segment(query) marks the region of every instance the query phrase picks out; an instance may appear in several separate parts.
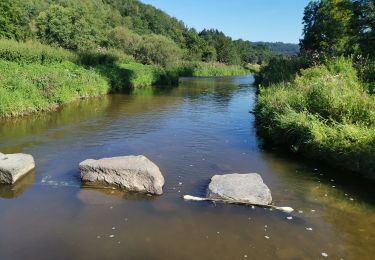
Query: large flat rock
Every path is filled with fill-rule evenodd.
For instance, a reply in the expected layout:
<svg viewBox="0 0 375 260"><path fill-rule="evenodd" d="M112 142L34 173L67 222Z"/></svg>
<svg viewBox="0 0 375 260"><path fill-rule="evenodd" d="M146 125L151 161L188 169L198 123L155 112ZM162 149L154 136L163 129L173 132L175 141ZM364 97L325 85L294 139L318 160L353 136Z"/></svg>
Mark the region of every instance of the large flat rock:
<svg viewBox="0 0 375 260"><path fill-rule="evenodd" d="M35 163L34 159L31 155L25 154L4 154L0 153L0 183L5 184L13 184L22 177L28 173L35 168Z"/></svg>
<svg viewBox="0 0 375 260"><path fill-rule="evenodd" d="M120 157L106 158L98 160L89 159L80 163L81 179L84 182L89 183L113 185L126 190L131 191L160 195L163 193L162 188L165 182L164 178L157 165L144 156L124 156Z"/></svg>
<svg viewBox="0 0 375 260"><path fill-rule="evenodd" d="M209 185L207 193L207 197L212 199L227 200L234 202L243 202L251 204L262 205L270 205L272 202L272 198L271 193L269 189L264 183L260 175L256 173L242 174L238 174L234 173L236 174L218 175L213 176Z"/></svg>

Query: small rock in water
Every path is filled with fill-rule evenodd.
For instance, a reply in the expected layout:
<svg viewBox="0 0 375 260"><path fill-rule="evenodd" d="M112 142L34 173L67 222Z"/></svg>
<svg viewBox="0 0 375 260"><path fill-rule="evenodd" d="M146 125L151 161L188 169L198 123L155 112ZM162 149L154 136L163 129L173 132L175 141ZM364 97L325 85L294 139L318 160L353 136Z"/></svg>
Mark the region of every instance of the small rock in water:
<svg viewBox="0 0 375 260"><path fill-rule="evenodd" d="M311 228L306 228L306 230L310 231L314 230Z"/></svg>
<svg viewBox="0 0 375 260"><path fill-rule="evenodd" d="M101 237L102 236L97 236L97 239L100 239Z"/></svg>
<svg viewBox="0 0 375 260"><path fill-rule="evenodd" d="M183 183L181 182L179 182L180 187Z"/></svg>
<svg viewBox="0 0 375 260"><path fill-rule="evenodd" d="M349 199L352 201L354 201L354 199L352 198Z"/></svg>
<svg viewBox="0 0 375 260"><path fill-rule="evenodd" d="M266 239L270 239L269 236L265 236Z"/></svg>
<svg viewBox="0 0 375 260"><path fill-rule="evenodd" d="M113 227L112 226L112 230L115 230L117 228Z"/></svg>
<svg viewBox="0 0 375 260"><path fill-rule="evenodd" d="M320 254L324 257L328 257L328 254L323 252L323 253Z"/></svg>
<svg viewBox="0 0 375 260"><path fill-rule="evenodd" d="M271 193L268 187L264 183L260 175L255 173L243 174L238 174L234 174L218 175L213 176L209 185L207 192L207 197L211 199L221 199L235 201L240 201L245 202L249 204L266 205L270 205L272 201Z"/></svg>
<svg viewBox="0 0 375 260"><path fill-rule="evenodd" d="M245 255L244 254L244 258L247 258L249 256Z"/></svg>
<svg viewBox="0 0 375 260"><path fill-rule="evenodd" d="M297 211L301 214L304 212L301 210Z"/></svg>
<svg viewBox="0 0 375 260"><path fill-rule="evenodd" d="M114 235L109 235L109 238L114 238Z"/></svg>
<svg viewBox="0 0 375 260"><path fill-rule="evenodd" d="M311 210L311 212L316 212L316 210Z"/></svg>
<svg viewBox="0 0 375 260"><path fill-rule="evenodd" d="M294 218L290 216L286 218L289 220L292 220Z"/></svg>

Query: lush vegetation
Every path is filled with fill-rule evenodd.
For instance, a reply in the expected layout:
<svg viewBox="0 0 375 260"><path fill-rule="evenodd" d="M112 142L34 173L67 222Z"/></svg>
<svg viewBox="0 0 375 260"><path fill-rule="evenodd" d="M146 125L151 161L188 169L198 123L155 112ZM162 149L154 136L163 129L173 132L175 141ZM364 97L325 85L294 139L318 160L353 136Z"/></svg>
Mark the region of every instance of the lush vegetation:
<svg viewBox="0 0 375 260"><path fill-rule="evenodd" d="M374 95L375 73L375 44L374 40L375 20L375 9L374 2L369 0L322 0L312 2L305 8L304 23L304 37L301 41L301 54L297 57L272 59L268 66L262 67L256 78L256 82L260 87L256 112L257 122L261 134L274 144L285 146L292 150L308 157L320 160L341 168L360 173L375 179L375 99Z"/></svg>
<svg viewBox="0 0 375 260"><path fill-rule="evenodd" d="M1 103L0 116L9 116L50 109L60 104L76 99L131 88L163 84L178 84L178 76L224 76L241 75L259 70L260 66L268 63L275 55L267 45L243 40L234 40L217 30L204 30L200 32L186 26L180 21L153 7L136 0L87 0L83 1L67 0L2 0L0 4L0 60L4 69L0 78ZM15 76L14 71L18 72L17 80L11 80Z"/></svg>
<svg viewBox="0 0 375 260"><path fill-rule="evenodd" d="M223 33L216 30L205 30L199 33L195 30L187 27L180 21L149 5L144 4L136 0L88 0L84 1L66 0L51 1L47 0L3 0L0 4L0 36L17 40L37 39L43 43L53 46L80 52L105 48L114 48L134 57L137 62L145 64L152 64L167 66L182 60L216 62L232 65L243 65L249 63L265 64L274 55L265 44L256 44L242 40L234 41Z"/></svg>

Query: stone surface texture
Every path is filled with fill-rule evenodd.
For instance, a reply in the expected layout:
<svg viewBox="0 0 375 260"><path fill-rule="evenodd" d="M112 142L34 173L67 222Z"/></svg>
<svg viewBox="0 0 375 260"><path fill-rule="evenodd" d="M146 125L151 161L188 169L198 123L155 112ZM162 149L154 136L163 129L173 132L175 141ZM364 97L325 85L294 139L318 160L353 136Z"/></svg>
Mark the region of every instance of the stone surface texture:
<svg viewBox="0 0 375 260"><path fill-rule="evenodd" d="M251 204L262 205L270 205L272 202L272 198L270 190L264 183L260 175L256 173L240 174L235 173L233 174L221 175L217 175L213 176L209 185L207 193L207 197L211 199L227 200L233 202L243 202Z"/></svg>
<svg viewBox="0 0 375 260"><path fill-rule="evenodd" d="M81 180L86 183L106 184L113 185L125 190L152 194L161 195L163 192L162 188L165 182L164 178L157 165L144 156L126 156L100 159L98 160L89 159L80 163Z"/></svg>
<svg viewBox="0 0 375 260"><path fill-rule="evenodd" d="M22 177L28 173L35 168L35 163L34 159L31 155L25 154L4 154L0 153L0 183L5 184L13 184Z"/></svg>

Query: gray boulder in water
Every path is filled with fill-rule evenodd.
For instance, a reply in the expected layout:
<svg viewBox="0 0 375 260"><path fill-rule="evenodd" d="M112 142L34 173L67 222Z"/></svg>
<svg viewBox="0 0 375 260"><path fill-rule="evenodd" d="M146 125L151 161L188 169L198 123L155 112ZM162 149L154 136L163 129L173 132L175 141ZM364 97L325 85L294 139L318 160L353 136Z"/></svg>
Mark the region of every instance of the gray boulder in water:
<svg viewBox="0 0 375 260"><path fill-rule="evenodd" d="M5 184L14 184L15 182L35 168L35 162L33 156L26 154L4 154L0 153L0 183Z"/></svg>
<svg viewBox="0 0 375 260"><path fill-rule="evenodd" d="M123 156L121 157L106 158L98 160L89 159L80 163L81 180L86 183L105 184L116 186L124 190L160 195L163 193L162 188L165 182L164 178L157 165L144 156Z"/></svg>
<svg viewBox="0 0 375 260"><path fill-rule="evenodd" d="M233 202L240 202L259 205L270 205L272 202L272 198L271 193L269 189L264 183L260 175L256 173L242 174L238 174L234 173L236 174L218 175L213 176L209 185L207 193L207 197L211 199L227 200Z"/></svg>

